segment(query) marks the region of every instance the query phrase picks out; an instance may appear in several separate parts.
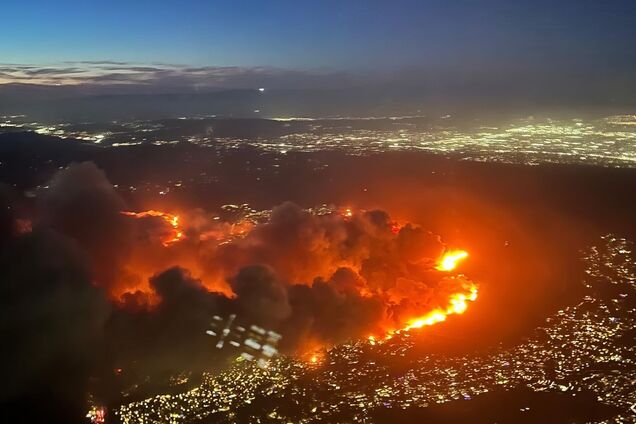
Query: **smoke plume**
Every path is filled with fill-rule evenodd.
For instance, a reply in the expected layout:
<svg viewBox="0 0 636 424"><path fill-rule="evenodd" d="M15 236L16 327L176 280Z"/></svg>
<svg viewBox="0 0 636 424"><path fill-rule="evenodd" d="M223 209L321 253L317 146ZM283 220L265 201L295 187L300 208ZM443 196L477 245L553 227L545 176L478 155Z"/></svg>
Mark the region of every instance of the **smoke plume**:
<svg viewBox="0 0 636 424"><path fill-rule="evenodd" d="M413 224L395 222L384 210L317 213L288 202L273 208L265 221L225 222L202 210L132 212L95 164L81 162L58 172L38 197L31 230L20 231L11 201L5 195L0 220L0 271L3 333L8 342L1 361L8 366L1 396L5 410L14 412L34 398L48 398L57 409L83 402L89 377L135 366L142 373L158 375L181 370L209 369L222 362L222 355L205 334L213 315L235 314L240 323L258 325L282 333L281 349L289 353L301 352L309 346L324 345L402 328L412 319L434 310L446 311L453 295L461 306L471 281L434 268L445 247L439 237Z"/></svg>

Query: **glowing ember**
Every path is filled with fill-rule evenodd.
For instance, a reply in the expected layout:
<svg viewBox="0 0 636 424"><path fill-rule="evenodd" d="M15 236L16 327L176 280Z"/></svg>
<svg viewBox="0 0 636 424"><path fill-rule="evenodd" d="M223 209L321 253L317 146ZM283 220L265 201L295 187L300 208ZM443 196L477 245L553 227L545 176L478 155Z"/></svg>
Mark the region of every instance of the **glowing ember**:
<svg viewBox="0 0 636 424"><path fill-rule="evenodd" d="M15 223L17 231L20 234L27 234L32 232L32 222L28 219L16 219Z"/></svg>
<svg viewBox="0 0 636 424"><path fill-rule="evenodd" d="M104 423L106 418L106 409L105 407L97 406L93 406L89 411L86 416L86 418L90 419L90 423L100 424Z"/></svg>
<svg viewBox="0 0 636 424"><path fill-rule="evenodd" d="M314 366L318 366L324 362L325 358L326 352L322 343L310 342L305 351L300 356L305 363Z"/></svg>
<svg viewBox="0 0 636 424"><path fill-rule="evenodd" d="M450 271L454 270L457 266L458 262L468 257L468 252L461 250L453 250L445 253L441 259L436 269L442 271Z"/></svg>
<svg viewBox="0 0 636 424"><path fill-rule="evenodd" d="M168 224L172 229L170 234L163 238L162 243L165 247L182 240L184 237L183 231L179 228L179 216L160 211L152 210L140 212L133 212L125 211L120 213L126 216L130 216L139 219L139 218L156 217L160 218Z"/></svg>

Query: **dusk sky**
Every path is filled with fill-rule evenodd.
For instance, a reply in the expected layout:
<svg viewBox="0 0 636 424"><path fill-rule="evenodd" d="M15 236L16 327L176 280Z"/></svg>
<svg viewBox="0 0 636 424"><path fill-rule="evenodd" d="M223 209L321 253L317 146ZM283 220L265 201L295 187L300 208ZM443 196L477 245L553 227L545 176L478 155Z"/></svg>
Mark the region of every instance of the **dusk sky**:
<svg viewBox="0 0 636 424"><path fill-rule="evenodd" d="M270 66L284 68L321 68L364 71L410 67L487 66L526 63L546 68L555 62L586 64L612 63L633 67L636 60L634 41L636 37L636 1L614 1L567 0L522 2L503 0L480 2L463 0L333 1L312 2L292 1L139 0L135 1L113 0L107 2L68 0L4 0L2 4L2 25L0 29L0 62L6 64L56 64L67 61L95 61L102 60L206 66Z"/></svg>

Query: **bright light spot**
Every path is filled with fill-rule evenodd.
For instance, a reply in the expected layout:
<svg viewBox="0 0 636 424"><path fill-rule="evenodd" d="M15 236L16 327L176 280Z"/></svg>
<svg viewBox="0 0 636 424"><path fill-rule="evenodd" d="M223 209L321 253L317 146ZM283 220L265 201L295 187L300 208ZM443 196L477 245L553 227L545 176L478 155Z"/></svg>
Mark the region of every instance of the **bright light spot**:
<svg viewBox="0 0 636 424"><path fill-rule="evenodd" d="M461 250L456 250L450 251L444 254L436 268L437 270L444 271L451 271L455 269L459 261L468 257L468 252Z"/></svg>

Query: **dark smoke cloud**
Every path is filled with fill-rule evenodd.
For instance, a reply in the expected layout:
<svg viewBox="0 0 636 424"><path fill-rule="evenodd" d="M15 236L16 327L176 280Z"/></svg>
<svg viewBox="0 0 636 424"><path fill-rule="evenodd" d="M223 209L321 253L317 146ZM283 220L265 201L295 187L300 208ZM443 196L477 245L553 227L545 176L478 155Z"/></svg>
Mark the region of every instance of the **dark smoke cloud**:
<svg viewBox="0 0 636 424"><path fill-rule="evenodd" d="M0 393L3 410L13 413L31 404L44 405L39 411L80 415L91 375L102 382L90 390L104 402L117 394L106 389L114 369L135 370L142 376L165 376L176 371L209 369L224 363L225 352L214 348L214 342L205 334L213 315L237 314L237 322L260 325L283 334L282 351L295 353L311 345L336 343L402 324L409 314L427 311L445 301L449 291L463 285L461 280L443 280L439 272L432 270L432 262L444 249L438 237L413 225L398 226L385 211L367 211L344 216L337 213L317 216L290 202L273 208L270 221L253 226L243 237L220 243L219 237L228 231L228 224L210 224L201 211L195 211L185 240L166 247L159 241L173 230L165 219L149 218L138 219L120 214L129 208L94 163L80 163L58 172L38 199L32 232L17 232L15 209L5 195L0 200L0 301L2 305L2 333L10 346L2 353L6 382Z"/></svg>
<svg viewBox="0 0 636 424"><path fill-rule="evenodd" d="M4 184L0 184L0 243L8 243L15 230L14 225L14 212L12 202L10 199L11 195L11 191L9 187L5 186ZM4 247L4 245L0 245L0 249Z"/></svg>
<svg viewBox="0 0 636 424"><path fill-rule="evenodd" d="M340 266L350 266L358 267L368 258L383 254L393 237L390 220L384 212L372 211L357 215L348 220L337 214L317 216L292 203L288 202L273 208L270 221L254 228L244 238L223 246L218 253L218 261L232 272L247 264L258 263L269 265L287 281L310 283L317 277L329 278Z"/></svg>
<svg viewBox="0 0 636 424"><path fill-rule="evenodd" d="M25 235L7 233L4 219L0 244L0 332L3 336L3 346L0 361L3 366L3 383L0 389L0 412L6 420L18 419L22 422L76 422L85 403L88 377L94 366L94 356L101 342L102 330L109 313L109 305L99 290L91 284L88 258L73 240L52 230L40 229Z"/></svg>
<svg viewBox="0 0 636 424"><path fill-rule="evenodd" d="M328 282L318 278L312 286L296 285L289 288L289 295L293 313L291 318L284 323L283 332L289 337L283 341L283 347L290 348L315 343L321 344L328 343L333 344L347 340L353 335L363 335L375 330L375 326L385 318L386 305L379 297L363 297L358 292L365 284L356 273L348 268L339 268Z"/></svg>
<svg viewBox="0 0 636 424"><path fill-rule="evenodd" d="M200 224L201 212L194 213L196 224L187 228L187 239L166 249L159 243L162 225L166 231L170 229L164 220L149 217L135 222L140 222L143 258L149 259L144 268L164 269L175 265L189 268L208 290L222 290L232 301L234 311L246 322L282 331L286 340L286 347L291 351L302 348L304 340L329 343L359 336L372 330L403 325L406 316L444 305L446 293L437 287L441 277L434 268L434 259L442 254L444 246L436 235L409 224L400 227L384 212L379 210L357 213L349 218L336 213L318 216L288 201L273 209L269 220L250 229L243 237L219 244L217 237L227 230L221 223L217 228ZM147 305L147 298L161 293L151 287L149 291L125 297L124 303L134 310ZM458 284L449 284L456 289Z"/></svg>
<svg viewBox="0 0 636 424"><path fill-rule="evenodd" d="M346 217L336 214L317 216L289 202L273 208L270 220L253 228L245 237L221 246L214 254L207 257L208 263L225 270L223 274L245 276L258 283L268 294L259 293L249 305L257 312L259 322L279 323L285 338L285 347L293 351L304 346L308 342L333 343L379 331L384 327L400 327L406 319L437 306L443 306L451 290L461 289L463 283L452 280L442 280L439 272L433 269L435 259L442 254L444 247L438 236L410 224L399 226L383 211L368 211ZM281 316L288 313L285 299L292 310L289 318L281 321ZM233 291L241 297L240 287L232 285ZM273 293L277 293L275 302L269 300ZM281 287L286 288L286 296L282 296ZM253 264L262 264L258 267L245 268ZM276 278L283 283L275 284ZM261 310L270 316L263 316Z"/></svg>
<svg viewBox="0 0 636 424"><path fill-rule="evenodd" d="M238 312L251 321L264 326L275 326L290 315L291 311L286 288L270 268L262 266L249 266L241 269L231 281L231 286L236 296L236 303L238 307Z"/></svg>
<svg viewBox="0 0 636 424"><path fill-rule="evenodd" d="M114 366L126 369L135 363L142 375L157 376L169 371L198 370L215 367L214 361L219 359L219 352L214 348L214 344L205 333L214 314L227 315L232 311L229 299L222 295L210 292L196 279L191 276L188 271L181 268L172 268L156 275L151 278L150 284L160 297L160 303L152 309L135 307L135 303L127 303L122 307L115 309L106 329L109 353L114 359Z"/></svg>
<svg viewBox="0 0 636 424"><path fill-rule="evenodd" d="M88 254L92 264L94 281L103 286L126 285L128 280L122 268L132 244L130 223L119 213L124 209L124 202L107 179L103 172L90 162L71 165L67 168L55 174L46 190L40 199L38 211L38 225L53 229L74 239Z"/></svg>

